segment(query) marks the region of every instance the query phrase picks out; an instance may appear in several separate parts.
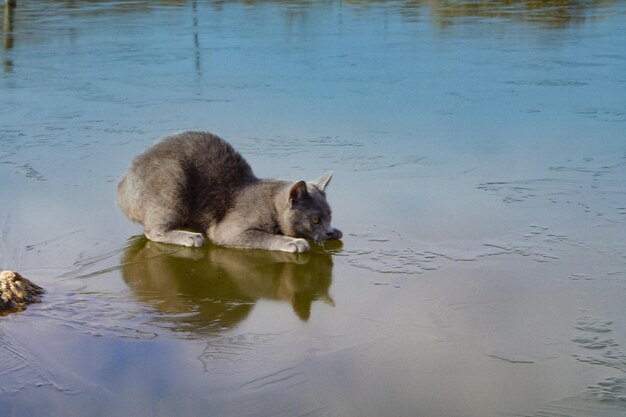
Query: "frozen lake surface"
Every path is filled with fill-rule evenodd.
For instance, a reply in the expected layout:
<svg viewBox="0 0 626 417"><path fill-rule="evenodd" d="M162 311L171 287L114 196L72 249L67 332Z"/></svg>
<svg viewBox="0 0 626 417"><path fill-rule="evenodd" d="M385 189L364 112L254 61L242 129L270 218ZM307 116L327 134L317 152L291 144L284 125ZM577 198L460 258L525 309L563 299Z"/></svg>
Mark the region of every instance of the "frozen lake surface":
<svg viewBox="0 0 626 417"><path fill-rule="evenodd" d="M626 3L617 1L217 1L19 1L15 10L4 9L0 78L0 268L16 270L48 290L42 302L21 313L0 318L0 415L5 416L419 416L472 417L509 416L626 417ZM248 160L259 178L314 179L327 169L335 171L328 193L336 226L344 231L343 243L326 244L305 255L234 250L212 246L195 250L148 243L115 206L115 185L135 155L166 134L187 129L209 130L229 140Z"/></svg>

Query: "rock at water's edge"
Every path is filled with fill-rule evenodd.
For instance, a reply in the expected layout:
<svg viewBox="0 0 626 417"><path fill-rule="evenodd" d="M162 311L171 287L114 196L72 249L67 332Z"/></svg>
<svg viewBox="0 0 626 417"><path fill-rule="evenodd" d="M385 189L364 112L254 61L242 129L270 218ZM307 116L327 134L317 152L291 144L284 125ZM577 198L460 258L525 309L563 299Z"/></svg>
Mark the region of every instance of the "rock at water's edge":
<svg viewBox="0 0 626 417"><path fill-rule="evenodd" d="M0 315L25 309L26 304L41 302L41 296L44 292L43 288L35 284L29 280L21 276L19 273L11 271L2 271L0 274Z"/></svg>

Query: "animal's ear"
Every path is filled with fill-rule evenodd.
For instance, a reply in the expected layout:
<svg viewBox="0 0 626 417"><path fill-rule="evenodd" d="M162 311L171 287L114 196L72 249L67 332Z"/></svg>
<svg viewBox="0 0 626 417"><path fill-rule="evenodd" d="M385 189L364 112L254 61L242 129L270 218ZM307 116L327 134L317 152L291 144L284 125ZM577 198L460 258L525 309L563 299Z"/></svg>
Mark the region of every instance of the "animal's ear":
<svg viewBox="0 0 626 417"><path fill-rule="evenodd" d="M332 171L328 171L323 175L315 180L309 183L323 192L328 185L331 179L333 174Z"/></svg>
<svg viewBox="0 0 626 417"><path fill-rule="evenodd" d="M290 190L289 196L289 200L290 206L299 201L308 195L307 187L305 181L299 181L292 186Z"/></svg>

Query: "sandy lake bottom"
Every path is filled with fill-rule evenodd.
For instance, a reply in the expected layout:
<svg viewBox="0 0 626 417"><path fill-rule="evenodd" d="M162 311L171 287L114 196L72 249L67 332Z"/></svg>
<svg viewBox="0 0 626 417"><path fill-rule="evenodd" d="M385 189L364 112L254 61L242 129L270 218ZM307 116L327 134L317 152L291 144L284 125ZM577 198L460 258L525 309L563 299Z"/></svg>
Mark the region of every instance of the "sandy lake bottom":
<svg viewBox="0 0 626 417"><path fill-rule="evenodd" d="M0 268L16 270L48 290L42 303L0 319L0 416L12 416L436 416L449 417L538 416L626 417L626 5L622 2L516 1L473 2L368 1L19 1L15 9L4 9L0 78ZM328 168L335 173L328 190L335 226L343 230L344 239L299 255L218 248L187 249L147 242L115 206L115 186L135 154L168 133L189 129L210 130L229 140L248 160L260 178L314 179Z"/></svg>

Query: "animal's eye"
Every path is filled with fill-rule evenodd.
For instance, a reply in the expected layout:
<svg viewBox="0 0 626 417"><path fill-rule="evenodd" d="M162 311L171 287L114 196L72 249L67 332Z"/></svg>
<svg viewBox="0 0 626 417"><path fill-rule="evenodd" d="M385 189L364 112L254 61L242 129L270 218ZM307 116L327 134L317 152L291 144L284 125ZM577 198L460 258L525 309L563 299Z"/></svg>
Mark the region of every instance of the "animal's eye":
<svg viewBox="0 0 626 417"><path fill-rule="evenodd" d="M311 220L312 224L317 225L320 221L321 220L317 217L312 217Z"/></svg>

